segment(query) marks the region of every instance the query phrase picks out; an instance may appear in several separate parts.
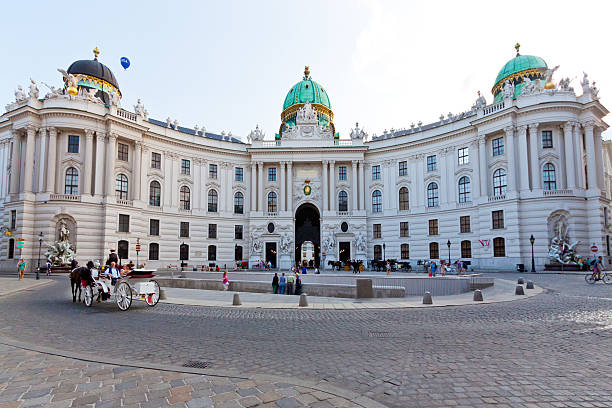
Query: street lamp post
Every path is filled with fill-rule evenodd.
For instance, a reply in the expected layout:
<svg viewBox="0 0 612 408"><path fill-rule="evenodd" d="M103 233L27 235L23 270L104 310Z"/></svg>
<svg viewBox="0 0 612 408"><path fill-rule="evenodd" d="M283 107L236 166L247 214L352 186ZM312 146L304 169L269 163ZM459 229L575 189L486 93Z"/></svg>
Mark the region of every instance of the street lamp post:
<svg viewBox="0 0 612 408"><path fill-rule="evenodd" d="M535 239L532 233L529 240L531 244L531 251L532 257L531 264L532 262L531 268L531 272L534 273L536 272L534 258L534 245Z"/></svg>
<svg viewBox="0 0 612 408"><path fill-rule="evenodd" d="M451 244L450 240L447 241L448 253L448 262L450 266L451 263L451 259L450 250Z"/></svg>
<svg viewBox="0 0 612 408"><path fill-rule="evenodd" d="M38 265L36 273L36 279L39 280L40 276L40 263L41 249L43 238L43 232L40 232L39 235L39 246L38 261Z"/></svg>
<svg viewBox="0 0 612 408"><path fill-rule="evenodd" d="M383 243L383 261L386 261L386 245L387 244Z"/></svg>

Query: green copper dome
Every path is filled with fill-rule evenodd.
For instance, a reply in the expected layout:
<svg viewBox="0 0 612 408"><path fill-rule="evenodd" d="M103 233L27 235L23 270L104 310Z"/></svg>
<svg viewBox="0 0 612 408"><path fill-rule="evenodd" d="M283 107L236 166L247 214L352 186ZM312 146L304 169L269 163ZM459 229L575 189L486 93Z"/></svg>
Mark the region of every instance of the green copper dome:
<svg viewBox="0 0 612 408"><path fill-rule="evenodd" d="M297 104L302 104L308 102L312 104L319 104L331 109L329 97L323 87L308 76L305 75L303 80L294 85L287 94L283 106L283 110Z"/></svg>
<svg viewBox="0 0 612 408"><path fill-rule="evenodd" d="M499 72L495 81L494 86L507 77L530 69L547 68L546 62L541 58L536 56L526 55L520 55L520 54L506 63Z"/></svg>
<svg viewBox="0 0 612 408"><path fill-rule="evenodd" d="M515 86L514 98L521 94L523 85L523 80L527 78L534 80L543 78L543 73L547 66L546 62L540 57L528 55L521 55L519 52L520 44L515 44L516 56L507 62L498 73L495 82L491 91L494 96L494 104L502 100L502 91L504 84L507 80Z"/></svg>

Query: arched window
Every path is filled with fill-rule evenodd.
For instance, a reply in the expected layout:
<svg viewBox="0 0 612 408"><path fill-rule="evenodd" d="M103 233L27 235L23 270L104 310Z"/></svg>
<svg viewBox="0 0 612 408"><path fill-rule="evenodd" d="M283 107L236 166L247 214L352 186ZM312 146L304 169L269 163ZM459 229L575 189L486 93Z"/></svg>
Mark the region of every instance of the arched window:
<svg viewBox="0 0 612 408"><path fill-rule="evenodd" d="M471 200L471 194L470 181L469 177L465 176L464 176L459 179L458 185L459 197L459 202L462 203L470 202Z"/></svg>
<svg viewBox="0 0 612 408"><path fill-rule="evenodd" d="M439 204L438 186L437 183L433 182L428 185L427 190L427 206L430 207L437 207Z"/></svg>
<svg viewBox="0 0 612 408"><path fill-rule="evenodd" d="M501 237L498 237L493 239L494 252L494 257L505 257L505 239Z"/></svg>
<svg viewBox="0 0 612 408"><path fill-rule="evenodd" d="M346 191L340 191L338 194L338 211L348 211L348 195Z"/></svg>
<svg viewBox="0 0 612 408"><path fill-rule="evenodd" d="M149 260L159 260L159 244L155 243L150 243L149 246Z"/></svg>
<svg viewBox="0 0 612 408"><path fill-rule="evenodd" d="M183 185L180 189L180 208L184 210L190 210L190 191L189 187Z"/></svg>
<svg viewBox="0 0 612 408"><path fill-rule="evenodd" d="M471 252L471 241L467 240L463 240L462 242L461 240L461 258L470 258L472 257Z"/></svg>
<svg viewBox="0 0 612 408"><path fill-rule="evenodd" d="M118 243L117 250L117 254L120 260L127 259L129 258L129 242L126 240L119 240Z"/></svg>
<svg viewBox="0 0 612 408"><path fill-rule="evenodd" d="M216 190L212 189L208 191L208 212L217 212L218 206L218 194Z"/></svg>
<svg viewBox="0 0 612 408"><path fill-rule="evenodd" d="M116 197L117 199L126 200L128 199L128 180L127 176L123 174L119 174L116 178Z"/></svg>
<svg viewBox="0 0 612 408"><path fill-rule="evenodd" d="M401 187L399 191L399 210L401 211L405 211L409 210L409 191L407 187Z"/></svg>
<svg viewBox="0 0 612 408"><path fill-rule="evenodd" d="M179 256L181 261L185 261L189 259L189 245L185 244L181 244L179 248Z"/></svg>
<svg viewBox="0 0 612 408"><path fill-rule="evenodd" d="M379 213L377 212L382 212L382 194L380 190L375 190L372 194L372 212Z"/></svg>
<svg viewBox="0 0 612 408"><path fill-rule="evenodd" d="M209 245L208 248L208 260L211 261L216 261L216 246L214 245Z"/></svg>
<svg viewBox="0 0 612 408"><path fill-rule="evenodd" d="M401 259L409 259L409 244L401 244L401 248L400 246L401 252L400 250Z"/></svg>
<svg viewBox="0 0 612 408"><path fill-rule="evenodd" d="M269 192L267 198L268 213L272 213L277 212L277 196L276 192Z"/></svg>
<svg viewBox="0 0 612 408"><path fill-rule="evenodd" d="M242 192L236 192L234 196L234 213L237 214L243 214L244 210L244 196Z"/></svg>
<svg viewBox="0 0 612 408"><path fill-rule="evenodd" d="M429 258L432 259L439 259L439 246L437 242L431 242L429 245L429 251L430 255Z"/></svg>
<svg viewBox="0 0 612 408"><path fill-rule="evenodd" d="M154 180L150 183L149 204L150 205L159 207L161 203L161 186L159 182Z"/></svg>
<svg viewBox="0 0 612 408"><path fill-rule="evenodd" d="M382 246L380 245L374 245L374 260L378 260L382 259Z"/></svg>
<svg viewBox="0 0 612 408"><path fill-rule="evenodd" d="M236 245L235 248L235 261L242 261L243 253L243 247L238 245Z"/></svg>
<svg viewBox="0 0 612 408"><path fill-rule="evenodd" d="M71 167L66 170L65 179L65 194L72 195L79 195L78 188L78 171L75 167Z"/></svg>
<svg viewBox="0 0 612 408"><path fill-rule="evenodd" d="M493 174L493 192L494 196L506 195L507 186L506 179L506 171L501 168L496 170Z"/></svg>
<svg viewBox="0 0 612 408"><path fill-rule="evenodd" d="M556 173L554 165L550 163L546 163L543 168L543 172L544 190L556 190Z"/></svg>

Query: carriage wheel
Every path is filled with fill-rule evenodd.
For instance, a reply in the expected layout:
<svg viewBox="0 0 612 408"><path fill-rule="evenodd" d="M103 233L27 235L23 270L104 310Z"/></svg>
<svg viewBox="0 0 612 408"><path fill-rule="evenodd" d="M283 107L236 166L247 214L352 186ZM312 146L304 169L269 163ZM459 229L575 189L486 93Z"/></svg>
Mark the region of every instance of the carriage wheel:
<svg viewBox="0 0 612 408"><path fill-rule="evenodd" d="M132 292L130 286L125 282L118 282L115 288L115 298L117 305L121 311L127 310L131 306L132 300Z"/></svg>
<svg viewBox="0 0 612 408"><path fill-rule="evenodd" d="M156 305L158 302L160 298L160 287L157 281L153 280L149 281L151 282L155 285L154 293L145 295L145 301L148 305L152 307Z"/></svg>
<svg viewBox="0 0 612 408"><path fill-rule="evenodd" d="M93 291L91 286L87 285L85 288L84 293L84 302L85 306L90 307L92 307L91 306L93 302Z"/></svg>

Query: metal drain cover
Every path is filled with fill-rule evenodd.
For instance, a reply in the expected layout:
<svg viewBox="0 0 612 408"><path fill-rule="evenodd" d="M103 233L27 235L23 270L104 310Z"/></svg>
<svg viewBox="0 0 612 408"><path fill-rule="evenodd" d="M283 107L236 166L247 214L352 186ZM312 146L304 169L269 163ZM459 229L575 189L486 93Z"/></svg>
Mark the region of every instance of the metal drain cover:
<svg viewBox="0 0 612 408"><path fill-rule="evenodd" d="M368 331L368 335L369 337L380 338L388 338L393 336L393 334L392 332L384 331Z"/></svg>
<svg viewBox="0 0 612 408"><path fill-rule="evenodd" d="M183 367L196 368L202 369L207 368L211 365L211 363L206 361L198 360L189 360L184 364L182 365Z"/></svg>

